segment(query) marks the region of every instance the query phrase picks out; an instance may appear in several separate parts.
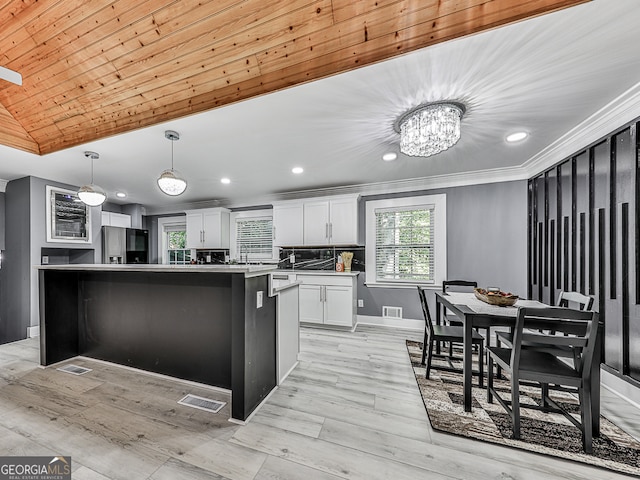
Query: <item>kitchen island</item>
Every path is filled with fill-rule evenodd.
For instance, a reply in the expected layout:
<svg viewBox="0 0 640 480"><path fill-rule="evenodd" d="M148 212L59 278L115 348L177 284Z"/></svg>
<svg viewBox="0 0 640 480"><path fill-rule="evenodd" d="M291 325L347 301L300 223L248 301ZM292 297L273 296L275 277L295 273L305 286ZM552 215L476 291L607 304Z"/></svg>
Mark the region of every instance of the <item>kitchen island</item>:
<svg viewBox="0 0 640 480"><path fill-rule="evenodd" d="M230 390L232 394L232 418L244 422L276 386L276 331L277 327L276 298L269 295L269 277L273 267L226 265L215 266L133 265L57 265L39 266L41 365L47 366L78 356L93 358Z"/></svg>

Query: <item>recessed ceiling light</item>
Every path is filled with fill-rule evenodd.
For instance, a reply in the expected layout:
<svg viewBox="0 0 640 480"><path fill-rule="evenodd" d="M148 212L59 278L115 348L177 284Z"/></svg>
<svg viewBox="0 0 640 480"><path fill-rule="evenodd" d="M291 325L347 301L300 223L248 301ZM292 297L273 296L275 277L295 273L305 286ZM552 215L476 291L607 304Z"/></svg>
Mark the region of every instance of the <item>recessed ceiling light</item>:
<svg viewBox="0 0 640 480"><path fill-rule="evenodd" d="M126 193L122 192L116 192L116 197L121 198L126 198Z"/></svg>
<svg viewBox="0 0 640 480"><path fill-rule="evenodd" d="M293 168L292 169L292 173L296 174L300 174L304 171L302 167L295 167Z"/></svg>
<svg viewBox="0 0 640 480"><path fill-rule="evenodd" d="M397 159L397 153L393 152L386 152L382 157L383 160L387 162L393 161Z"/></svg>
<svg viewBox="0 0 640 480"><path fill-rule="evenodd" d="M221 183L226 184L230 184L231 182L231 180L230 179L225 177L225 178L220 179Z"/></svg>
<svg viewBox="0 0 640 480"><path fill-rule="evenodd" d="M507 142L512 143L520 141L525 139L528 135L526 132L516 132L507 136L506 139Z"/></svg>

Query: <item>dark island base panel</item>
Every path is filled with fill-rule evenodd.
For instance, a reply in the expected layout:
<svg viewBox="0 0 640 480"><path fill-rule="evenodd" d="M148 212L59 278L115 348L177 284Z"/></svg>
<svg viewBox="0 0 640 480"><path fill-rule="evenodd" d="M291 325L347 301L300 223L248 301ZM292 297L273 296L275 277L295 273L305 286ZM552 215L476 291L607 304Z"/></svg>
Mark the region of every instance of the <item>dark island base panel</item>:
<svg viewBox="0 0 640 480"><path fill-rule="evenodd" d="M244 421L276 385L275 318L275 300L267 295L268 275L245 279L243 274L212 273L63 271L48 270L40 272L41 292L41 364L47 365L80 355L232 390L232 417ZM254 308L257 290L263 290L264 306L260 309Z"/></svg>

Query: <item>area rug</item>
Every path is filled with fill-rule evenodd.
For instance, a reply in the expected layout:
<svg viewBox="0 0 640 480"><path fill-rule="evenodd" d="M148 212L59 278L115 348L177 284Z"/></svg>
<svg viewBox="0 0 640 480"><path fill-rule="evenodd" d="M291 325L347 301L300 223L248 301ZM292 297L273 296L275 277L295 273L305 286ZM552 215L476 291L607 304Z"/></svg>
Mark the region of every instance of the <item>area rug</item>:
<svg viewBox="0 0 640 480"><path fill-rule="evenodd" d="M434 357L429 379L425 379L425 367L421 365L422 343L407 340L406 344L415 375L432 427L439 431L580 462L640 477L640 443L605 418L601 416L601 436L593 439L593 454L583 453L580 431L561 415L529 409L521 409L521 440L512 439L511 418L495 399L493 405L486 402L486 389L477 387L478 378L473 376L472 401L472 412L464 412L463 399L462 374L437 369L445 365L445 360ZM577 395L565 392L553 392L552 398L572 412L579 420L579 412ZM540 388L520 386L521 403L540 404ZM494 385L498 391L504 391L503 398L509 398L510 387L507 381L495 380ZM460 362L455 366L461 367Z"/></svg>

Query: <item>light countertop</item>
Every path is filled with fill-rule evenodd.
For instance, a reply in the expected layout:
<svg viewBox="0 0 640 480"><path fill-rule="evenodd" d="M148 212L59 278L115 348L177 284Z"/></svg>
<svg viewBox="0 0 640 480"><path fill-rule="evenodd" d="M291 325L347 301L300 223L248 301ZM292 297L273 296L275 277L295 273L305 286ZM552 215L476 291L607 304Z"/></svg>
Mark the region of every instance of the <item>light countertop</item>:
<svg viewBox="0 0 640 480"><path fill-rule="evenodd" d="M243 273L250 276L261 275L277 271L275 267L271 265L177 265L155 264L67 264L63 265L37 265L33 267L42 270L59 270L82 271L103 271L107 272L111 271L134 272L177 272L200 273Z"/></svg>

